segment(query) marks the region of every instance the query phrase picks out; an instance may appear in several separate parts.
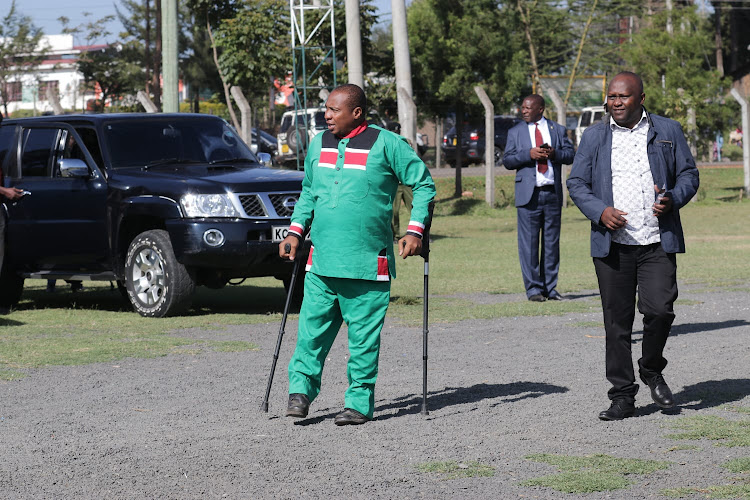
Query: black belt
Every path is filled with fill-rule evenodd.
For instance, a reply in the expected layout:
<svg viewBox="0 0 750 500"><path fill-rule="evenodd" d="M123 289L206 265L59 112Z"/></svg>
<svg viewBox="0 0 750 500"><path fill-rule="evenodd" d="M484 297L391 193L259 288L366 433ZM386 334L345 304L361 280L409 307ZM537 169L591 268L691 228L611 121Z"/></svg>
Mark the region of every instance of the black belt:
<svg viewBox="0 0 750 500"><path fill-rule="evenodd" d="M555 186L553 185L546 185L542 186L537 186L534 188L540 191L544 191L555 192Z"/></svg>

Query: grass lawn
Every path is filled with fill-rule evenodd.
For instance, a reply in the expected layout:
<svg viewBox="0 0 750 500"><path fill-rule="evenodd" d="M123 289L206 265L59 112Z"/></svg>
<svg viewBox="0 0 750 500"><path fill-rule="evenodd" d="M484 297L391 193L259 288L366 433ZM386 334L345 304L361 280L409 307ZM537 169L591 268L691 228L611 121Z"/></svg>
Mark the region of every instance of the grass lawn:
<svg viewBox="0 0 750 500"><path fill-rule="evenodd" d="M280 321L285 295L280 281L264 277L220 290L198 289L193 308L187 316L162 319L145 319L132 312L117 290L110 290L109 284L86 282L84 291L73 294L59 281L57 293L46 294L43 281L28 280L19 308L7 316L0 316L0 379L20 377L26 369L52 364L79 364L123 358L166 355L171 352L198 352L205 349L224 350L253 349L254 345L241 343L222 344L220 331L225 325ZM454 179L436 179L438 191L430 266L430 317L433 322L526 315L555 314L599 309L598 299L538 304L519 299L481 305L472 301L472 295L524 293L517 254L516 213L513 204L513 176L497 176L496 185L498 208L489 208L484 201L484 177L464 177L463 188L475 195L454 199ZM750 246L746 223L750 218L750 200L739 200L743 177L742 168L701 169L702 185L696 200L681 211L688 253L678 256L678 278L682 283L701 284L707 288L747 286L750 270L745 260ZM572 204L563 213L559 290L564 294L598 289L589 252L589 223ZM412 258L397 263L398 279L393 282L390 317L411 325L421 322L423 285L423 260ZM216 330L216 342L200 342L179 336L175 331L193 326ZM405 211L401 220L409 220Z"/></svg>

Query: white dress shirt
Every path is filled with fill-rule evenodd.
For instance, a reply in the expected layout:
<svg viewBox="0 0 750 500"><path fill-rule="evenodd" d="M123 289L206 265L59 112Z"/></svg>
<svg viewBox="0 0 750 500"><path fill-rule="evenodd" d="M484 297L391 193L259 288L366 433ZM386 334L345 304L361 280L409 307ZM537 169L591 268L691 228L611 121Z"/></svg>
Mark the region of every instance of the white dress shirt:
<svg viewBox="0 0 750 500"><path fill-rule="evenodd" d="M551 137L548 126L547 120L542 116L541 119L536 122L532 122L528 124L528 128L532 147L538 147L542 144L536 144L535 133L537 123L542 136L543 142L551 146ZM540 172L537 166L536 179L536 186L539 187L546 185L554 185L554 174L551 160L547 160L548 168L544 174Z"/></svg>

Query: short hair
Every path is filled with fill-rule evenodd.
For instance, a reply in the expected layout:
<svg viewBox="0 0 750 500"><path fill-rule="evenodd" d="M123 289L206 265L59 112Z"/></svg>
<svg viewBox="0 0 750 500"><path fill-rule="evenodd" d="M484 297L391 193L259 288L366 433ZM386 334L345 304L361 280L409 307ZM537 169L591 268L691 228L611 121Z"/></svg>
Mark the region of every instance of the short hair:
<svg viewBox="0 0 750 500"><path fill-rule="evenodd" d="M346 102L350 105L352 110L357 107L361 107L363 115L367 112L367 101L366 96L362 88L355 84L348 83L335 88L332 92L342 92L347 95Z"/></svg>
<svg viewBox="0 0 750 500"><path fill-rule="evenodd" d="M624 71L617 74L612 80L613 81L617 78L621 76L631 78L635 80L638 86L639 94L644 94L644 89L643 82L640 76L633 72L628 71Z"/></svg>
<svg viewBox="0 0 750 500"><path fill-rule="evenodd" d="M541 107L546 109L546 103L545 98L538 94L531 94L522 99L525 100L530 99L536 101Z"/></svg>

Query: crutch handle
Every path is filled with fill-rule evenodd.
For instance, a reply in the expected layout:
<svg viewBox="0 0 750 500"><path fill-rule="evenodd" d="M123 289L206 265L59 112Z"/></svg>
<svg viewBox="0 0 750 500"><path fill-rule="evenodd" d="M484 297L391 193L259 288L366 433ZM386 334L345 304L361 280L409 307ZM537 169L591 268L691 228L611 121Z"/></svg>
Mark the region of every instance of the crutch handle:
<svg viewBox="0 0 750 500"><path fill-rule="evenodd" d="M290 243L286 243L284 247L285 253L290 253L291 249L291 247Z"/></svg>

